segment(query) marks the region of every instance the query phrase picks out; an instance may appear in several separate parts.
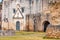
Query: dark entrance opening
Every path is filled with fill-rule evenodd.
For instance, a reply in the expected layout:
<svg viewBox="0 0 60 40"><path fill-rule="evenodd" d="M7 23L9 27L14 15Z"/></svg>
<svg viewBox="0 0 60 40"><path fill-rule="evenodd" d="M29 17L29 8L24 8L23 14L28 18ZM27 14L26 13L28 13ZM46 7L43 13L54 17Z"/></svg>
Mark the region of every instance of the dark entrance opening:
<svg viewBox="0 0 60 40"><path fill-rule="evenodd" d="M45 33L48 26L50 23L47 21L45 21L44 24L44 31Z"/></svg>
<svg viewBox="0 0 60 40"><path fill-rule="evenodd" d="M0 26L0 30L2 30L1 25Z"/></svg>
<svg viewBox="0 0 60 40"><path fill-rule="evenodd" d="M18 20L16 23L16 30L19 31L20 29L20 22Z"/></svg>

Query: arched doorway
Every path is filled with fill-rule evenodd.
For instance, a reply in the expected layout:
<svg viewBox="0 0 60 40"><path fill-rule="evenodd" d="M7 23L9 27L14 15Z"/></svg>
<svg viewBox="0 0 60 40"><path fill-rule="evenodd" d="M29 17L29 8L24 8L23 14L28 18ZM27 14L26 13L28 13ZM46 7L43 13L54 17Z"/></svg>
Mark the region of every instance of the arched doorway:
<svg viewBox="0 0 60 40"><path fill-rule="evenodd" d="M16 23L16 30L19 31L20 29L20 22L18 20Z"/></svg>
<svg viewBox="0 0 60 40"><path fill-rule="evenodd" d="M44 27L44 31L45 33L48 26L50 23L48 21L44 21L43 25Z"/></svg>

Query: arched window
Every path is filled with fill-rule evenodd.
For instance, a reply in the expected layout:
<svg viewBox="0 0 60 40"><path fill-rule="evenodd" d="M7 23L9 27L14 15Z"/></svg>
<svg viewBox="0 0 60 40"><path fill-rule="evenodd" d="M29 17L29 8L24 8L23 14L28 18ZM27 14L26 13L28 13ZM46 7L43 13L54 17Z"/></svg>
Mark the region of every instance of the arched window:
<svg viewBox="0 0 60 40"><path fill-rule="evenodd" d="M24 7L21 8L23 14L24 11Z"/></svg>
<svg viewBox="0 0 60 40"><path fill-rule="evenodd" d="M13 9L13 13L16 13L16 11L17 10Z"/></svg>

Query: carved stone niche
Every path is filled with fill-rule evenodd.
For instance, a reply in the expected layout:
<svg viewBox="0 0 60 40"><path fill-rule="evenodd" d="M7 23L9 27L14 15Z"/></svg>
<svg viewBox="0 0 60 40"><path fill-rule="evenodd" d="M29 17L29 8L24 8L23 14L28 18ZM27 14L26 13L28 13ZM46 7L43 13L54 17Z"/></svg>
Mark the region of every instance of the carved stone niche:
<svg viewBox="0 0 60 40"><path fill-rule="evenodd" d="M46 33L46 37L53 38L60 38L60 25L49 25L47 28Z"/></svg>

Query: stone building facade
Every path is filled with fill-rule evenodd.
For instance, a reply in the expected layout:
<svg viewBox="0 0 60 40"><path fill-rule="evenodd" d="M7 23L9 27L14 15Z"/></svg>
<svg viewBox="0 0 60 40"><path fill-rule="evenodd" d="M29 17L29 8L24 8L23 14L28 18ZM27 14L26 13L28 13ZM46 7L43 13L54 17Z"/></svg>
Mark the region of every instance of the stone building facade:
<svg viewBox="0 0 60 40"><path fill-rule="evenodd" d="M0 31L2 28L2 3L0 3Z"/></svg>
<svg viewBox="0 0 60 40"><path fill-rule="evenodd" d="M55 21L51 19L55 19L54 16L54 15L51 11L51 10L50 6L52 2L53 4L60 1L60 0L3 0L2 9L2 30L7 29L21 30L19 31L23 30L34 31L46 31L46 29L49 24L56 25L60 24L60 21L55 20L57 21ZM58 14L57 13L57 15L58 15ZM57 24L57 22L58 22L58 23Z"/></svg>

